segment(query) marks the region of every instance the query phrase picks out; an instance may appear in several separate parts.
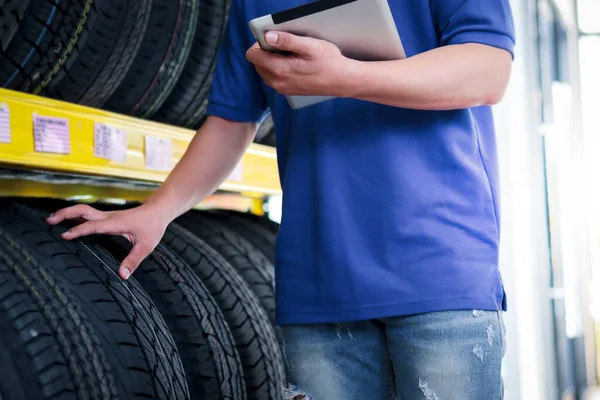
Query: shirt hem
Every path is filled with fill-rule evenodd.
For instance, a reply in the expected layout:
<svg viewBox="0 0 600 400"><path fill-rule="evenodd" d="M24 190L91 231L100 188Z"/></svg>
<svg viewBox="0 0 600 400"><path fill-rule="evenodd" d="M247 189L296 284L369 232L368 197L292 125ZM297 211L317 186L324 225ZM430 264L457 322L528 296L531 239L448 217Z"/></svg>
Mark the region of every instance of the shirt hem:
<svg viewBox="0 0 600 400"><path fill-rule="evenodd" d="M448 41L447 45L452 45L470 43L475 43L487 45L505 50L509 52L514 61L515 56L514 49L515 43L512 38L505 34L501 33L478 31L473 32L467 31L456 35Z"/></svg>
<svg viewBox="0 0 600 400"><path fill-rule="evenodd" d="M282 313L276 315L276 325L306 324L323 323L335 323L396 317L434 312L465 310L470 310L475 309L485 311L506 311L503 306L502 301L495 300L490 298L485 299L479 298L468 297L464 298L441 299L419 302L398 303L375 306L370 306L351 309L337 310L322 312Z"/></svg>
<svg viewBox="0 0 600 400"><path fill-rule="evenodd" d="M207 107L206 114L216 116L225 119L237 122L260 122L264 115L264 111L256 110L244 110L231 107L212 102L211 101Z"/></svg>

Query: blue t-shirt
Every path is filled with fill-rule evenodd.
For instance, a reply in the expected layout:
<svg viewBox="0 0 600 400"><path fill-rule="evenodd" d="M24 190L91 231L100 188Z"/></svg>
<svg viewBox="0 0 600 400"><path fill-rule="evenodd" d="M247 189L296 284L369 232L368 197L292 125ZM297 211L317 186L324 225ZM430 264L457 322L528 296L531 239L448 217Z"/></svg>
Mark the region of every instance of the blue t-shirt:
<svg viewBox="0 0 600 400"><path fill-rule="evenodd" d="M497 310L506 308L504 290L498 265L499 227L499 176L492 108L484 107L451 111L416 111L351 99L336 99L300 110L291 110L285 98L266 85L245 57L246 50L256 42L248 26L250 19L310 2L306 0L233 0L228 26L222 42L209 101L208 113L235 121L259 121L269 108L275 121L279 170L283 194L283 213L276 249L277 320L279 324L321 323L380 318L446 310L467 309ZM509 0L388 0L408 57L442 46L473 42L486 44L513 52L514 29Z"/></svg>

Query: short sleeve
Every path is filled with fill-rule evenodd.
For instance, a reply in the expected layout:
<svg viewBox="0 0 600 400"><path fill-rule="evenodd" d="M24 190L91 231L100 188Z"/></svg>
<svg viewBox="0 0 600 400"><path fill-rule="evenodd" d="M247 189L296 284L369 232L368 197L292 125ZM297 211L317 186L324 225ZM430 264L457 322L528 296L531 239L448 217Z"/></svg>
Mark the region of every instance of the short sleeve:
<svg viewBox="0 0 600 400"><path fill-rule="evenodd" d="M222 118L239 122L259 122L268 108L260 78L254 67L245 57L246 52L252 44L251 33L246 20L246 13L242 0L232 0L229 19L219 49L210 92L209 91L207 113Z"/></svg>
<svg viewBox="0 0 600 400"><path fill-rule="evenodd" d="M506 50L514 57L515 35L514 20L509 0L430 0L433 18L442 46L467 43L477 43L489 45Z"/></svg>

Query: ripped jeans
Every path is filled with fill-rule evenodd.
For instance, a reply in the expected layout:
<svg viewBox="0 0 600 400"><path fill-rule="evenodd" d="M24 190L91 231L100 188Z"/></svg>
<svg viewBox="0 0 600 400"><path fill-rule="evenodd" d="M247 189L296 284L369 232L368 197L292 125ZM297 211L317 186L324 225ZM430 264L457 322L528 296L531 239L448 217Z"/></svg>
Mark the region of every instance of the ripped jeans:
<svg viewBox="0 0 600 400"><path fill-rule="evenodd" d="M283 336L289 385L284 399L329 400L387 400L391 399L412 400L499 400L503 398L503 384L501 374L501 365L505 350L505 329L501 312L471 310L441 312L385 319L334 324L302 325L282 326L281 331Z"/></svg>

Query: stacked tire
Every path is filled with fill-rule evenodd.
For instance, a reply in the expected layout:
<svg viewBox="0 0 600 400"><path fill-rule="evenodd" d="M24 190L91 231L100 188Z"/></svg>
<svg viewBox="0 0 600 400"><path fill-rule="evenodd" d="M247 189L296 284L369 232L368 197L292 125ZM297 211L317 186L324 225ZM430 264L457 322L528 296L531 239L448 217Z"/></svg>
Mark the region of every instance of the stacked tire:
<svg viewBox="0 0 600 400"><path fill-rule="evenodd" d="M94 236L67 242L59 237L70 225L49 226L45 220L49 211L62 204L53 201L4 199L0 208L0 371L0 399L30 399L280 399L286 384L283 356L273 322L273 265L270 257L274 235L275 224L259 217L229 212L190 212L169 226L162 241L131 278L124 282L117 274L118 264L130 250L130 243L122 237ZM257 233L265 240L256 241Z"/></svg>
<svg viewBox="0 0 600 400"><path fill-rule="evenodd" d="M0 87L39 95L187 128L198 129L205 119L206 103L219 45L227 22L231 0L0 0ZM272 135L263 141L261 133L255 141L273 145Z"/></svg>

